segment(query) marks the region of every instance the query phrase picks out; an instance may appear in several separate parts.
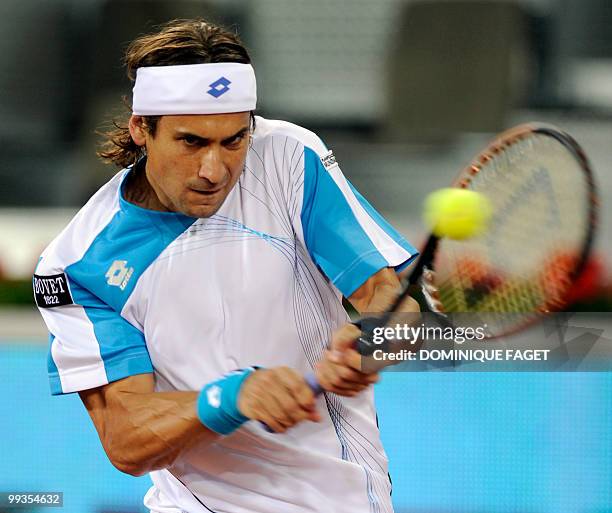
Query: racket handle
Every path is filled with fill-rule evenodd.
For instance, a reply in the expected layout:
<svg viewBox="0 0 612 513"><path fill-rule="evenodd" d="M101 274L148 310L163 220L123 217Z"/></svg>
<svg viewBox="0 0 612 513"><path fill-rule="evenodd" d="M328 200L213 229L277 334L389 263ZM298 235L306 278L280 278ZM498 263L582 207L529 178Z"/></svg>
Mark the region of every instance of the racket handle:
<svg viewBox="0 0 612 513"><path fill-rule="evenodd" d="M304 376L304 378L307 384L311 389L314 395L317 396L323 393L323 389L319 383L314 373L310 372ZM266 424L260 421L261 426L269 433L275 432Z"/></svg>
<svg viewBox="0 0 612 513"><path fill-rule="evenodd" d="M315 374L311 372L305 375L304 378L306 382L311 389L315 396L317 396L323 393L323 389L319 383Z"/></svg>
<svg viewBox="0 0 612 513"><path fill-rule="evenodd" d="M361 334L357 341L357 351L363 356L371 355L375 349L383 347L381 344L375 344L373 341L374 329L385 325L388 321L389 315L388 314L381 317L365 317L353 323L356 326L361 330ZM323 393L323 389L319 383L314 373L310 372L304 376L305 381L311 389L315 396L317 396ZM263 428L268 432L273 433L272 429L264 423L260 422Z"/></svg>

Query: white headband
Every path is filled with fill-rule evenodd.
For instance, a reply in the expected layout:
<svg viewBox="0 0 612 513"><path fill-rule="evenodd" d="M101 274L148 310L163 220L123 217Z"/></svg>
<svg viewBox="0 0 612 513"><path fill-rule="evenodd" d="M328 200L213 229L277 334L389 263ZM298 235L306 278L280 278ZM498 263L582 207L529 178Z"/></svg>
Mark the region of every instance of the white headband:
<svg viewBox="0 0 612 513"><path fill-rule="evenodd" d="M140 115L216 114L251 111L256 108L256 81L253 68L250 64L232 63L225 62L200 64L146 67L138 68L133 93L133 114Z"/></svg>

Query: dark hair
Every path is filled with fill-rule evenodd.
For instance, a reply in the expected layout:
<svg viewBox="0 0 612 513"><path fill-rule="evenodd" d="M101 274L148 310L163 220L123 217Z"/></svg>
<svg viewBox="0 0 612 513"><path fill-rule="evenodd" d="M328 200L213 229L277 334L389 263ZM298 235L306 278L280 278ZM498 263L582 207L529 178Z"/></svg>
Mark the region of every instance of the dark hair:
<svg viewBox="0 0 612 513"><path fill-rule="evenodd" d="M134 82L138 67L228 62L243 63L247 64L251 62L249 54L237 35L221 27L207 22L200 18L187 20L181 19L171 21L161 26L157 32L138 37L127 48L124 61L129 79ZM105 163L111 163L123 168L135 162L144 152L143 148L135 144L130 135L127 122L114 120L112 129L105 132L99 132L106 140L97 154ZM143 116L144 128L154 137L160 116ZM124 98L130 110L129 102ZM250 122L254 122L253 113Z"/></svg>

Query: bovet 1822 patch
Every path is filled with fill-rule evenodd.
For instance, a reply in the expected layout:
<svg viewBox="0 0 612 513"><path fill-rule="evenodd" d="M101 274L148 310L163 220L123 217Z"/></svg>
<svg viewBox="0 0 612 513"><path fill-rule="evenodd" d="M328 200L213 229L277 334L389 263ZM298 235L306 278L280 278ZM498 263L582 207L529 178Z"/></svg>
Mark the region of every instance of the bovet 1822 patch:
<svg viewBox="0 0 612 513"><path fill-rule="evenodd" d="M335 155L334 155L332 150L329 150L326 154L321 157L321 161L325 169L328 171L335 166L337 166L337 163Z"/></svg>
<svg viewBox="0 0 612 513"><path fill-rule="evenodd" d="M48 308L66 305L73 304L73 300L68 286L66 274L62 273L61 274L42 276L34 274L34 279L33 284L36 303L40 308Z"/></svg>

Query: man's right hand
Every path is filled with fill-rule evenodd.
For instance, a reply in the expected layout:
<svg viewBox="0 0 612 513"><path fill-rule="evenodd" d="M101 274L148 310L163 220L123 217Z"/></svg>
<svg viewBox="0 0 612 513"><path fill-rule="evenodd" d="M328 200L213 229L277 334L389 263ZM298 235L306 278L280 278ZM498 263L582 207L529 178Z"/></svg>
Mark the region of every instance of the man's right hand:
<svg viewBox="0 0 612 513"><path fill-rule="evenodd" d="M263 422L275 432L282 432L304 420L319 422L321 418L316 408L314 394L302 376L292 369L287 367L277 367L268 369L259 369L252 373L242 384L238 400L238 408L242 414L251 419Z"/></svg>

